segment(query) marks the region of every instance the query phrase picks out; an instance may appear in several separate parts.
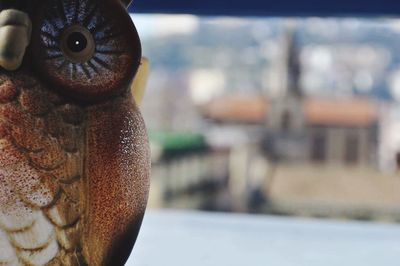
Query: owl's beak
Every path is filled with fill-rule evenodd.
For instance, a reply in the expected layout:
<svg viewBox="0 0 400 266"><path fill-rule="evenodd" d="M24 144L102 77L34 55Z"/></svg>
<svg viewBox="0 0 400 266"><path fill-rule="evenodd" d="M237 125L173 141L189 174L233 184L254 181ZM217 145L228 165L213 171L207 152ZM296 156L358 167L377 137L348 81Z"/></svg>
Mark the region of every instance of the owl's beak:
<svg viewBox="0 0 400 266"><path fill-rule="evenodd" d="M15 70L20 67L22 63L26 49L30 41L32 28L32 24L30 19L27 13L18 10L12 9L7 9L0 12L0 66L7 70L11 71Z"/></svg>

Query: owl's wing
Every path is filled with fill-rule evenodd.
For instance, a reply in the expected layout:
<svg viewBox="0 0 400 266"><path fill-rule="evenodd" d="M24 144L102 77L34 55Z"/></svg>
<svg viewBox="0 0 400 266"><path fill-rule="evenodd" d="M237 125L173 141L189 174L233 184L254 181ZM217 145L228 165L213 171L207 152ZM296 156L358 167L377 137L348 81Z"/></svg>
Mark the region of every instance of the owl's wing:
<svg viewBox="0 0 400 266"><path fill-rule="evenodd" d="M83 120L84 116L81 109L76 106L64 103L55 95L50 93L40 85L26 77L3 78L0 76L0 259L0 265L82 265L81 246L81 215L84 209L84 187L82 175L83 131Z"/></svg>

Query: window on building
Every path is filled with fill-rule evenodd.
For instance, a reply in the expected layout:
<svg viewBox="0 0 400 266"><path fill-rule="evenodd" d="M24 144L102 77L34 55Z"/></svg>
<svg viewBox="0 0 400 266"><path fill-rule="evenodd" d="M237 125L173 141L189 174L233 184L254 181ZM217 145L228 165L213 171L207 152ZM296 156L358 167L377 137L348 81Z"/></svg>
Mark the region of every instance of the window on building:
<svg viewBox="0 0 400 266"><path fill-rule="evenodd" d="M311 159L314 161L318 162L322 162L326 160L326 138L325 134L321 133L317 133L312 136L311 147Z"/></svg>
<svg viewBox="0 0 400 266"><path fill-rule="evenodd" d="M357 136L354 134L352 133L346 136L345 145L345 162L349 164L353 164L357 163L358 159L359 149L359 142Z"/></svg>
<svg viewBox="0 0 400 266"><path fill-rule="evenodd" d="M400 152L397 152L396 157L396 164L397 170L400 170Z"/></svg>
<svg viewBox="0 0 400 266"><path fill-rule="evenodd" d="M286 131L290 129L291 123L291 116L289 111L287 110L285 110L282 117L281 123L281 127L282 131Z"/></svg>

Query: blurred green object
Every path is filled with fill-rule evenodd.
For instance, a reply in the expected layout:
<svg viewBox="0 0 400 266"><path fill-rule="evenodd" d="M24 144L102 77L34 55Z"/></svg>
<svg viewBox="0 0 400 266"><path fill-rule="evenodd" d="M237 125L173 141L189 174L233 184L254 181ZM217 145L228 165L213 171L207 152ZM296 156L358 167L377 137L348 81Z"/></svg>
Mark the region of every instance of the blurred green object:
<svg viewBox="0 0 400 266"><path fill-rule="evenodd" d="M197 133L181 132L159 131L149 131L149 139L152 147L157 147L157 150L162 153L163 156L177 155L194 151L204 150L207 149L207 144L204 135Z"/></svg>

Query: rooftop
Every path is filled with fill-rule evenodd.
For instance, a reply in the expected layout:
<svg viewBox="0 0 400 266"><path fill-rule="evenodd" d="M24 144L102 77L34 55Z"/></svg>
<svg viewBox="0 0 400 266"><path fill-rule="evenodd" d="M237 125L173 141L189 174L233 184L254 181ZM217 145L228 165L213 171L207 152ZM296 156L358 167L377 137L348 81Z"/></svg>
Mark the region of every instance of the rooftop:
<svg viewBox="0 0 400 266"><path fill-rule="evenodd" d="M305 115L308 123L314 125L330 125L353 126L367 126L373 124L377 119L377 105L373 102L369 100L361 98L341 99L326 99L307 98L304 104Z"/></svg>
<svg viewBox="0 0 400 266"><path fill-rule="evenodd" d="M376 103L370 100L363 98L351 98L341 99L319 98L308 97L303 102L303 108L307 123L311 125L326 125L349 126L365 126L373 124L377 121L378 113L378 107ZM269 110L271 106L270 102L265 97L254 95L237 95L216 99L204 106L202 112L204 117L220 122L229 122L259 124L264 123L268 117Z"/></svg>
<svg viewBox="0 0 400 266"><path fill-rule="evenodd" d="M234 96L227 96L223 98L216 99L207 104L203 108L203 115L207 118L217 121L222 122L232 122L255 123L262 123L265 119L267 112L269 106L267 100L261 96L241 95L236 95Z"/></svg>

